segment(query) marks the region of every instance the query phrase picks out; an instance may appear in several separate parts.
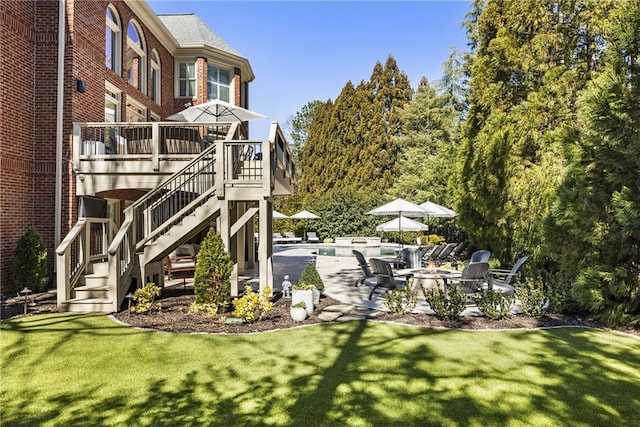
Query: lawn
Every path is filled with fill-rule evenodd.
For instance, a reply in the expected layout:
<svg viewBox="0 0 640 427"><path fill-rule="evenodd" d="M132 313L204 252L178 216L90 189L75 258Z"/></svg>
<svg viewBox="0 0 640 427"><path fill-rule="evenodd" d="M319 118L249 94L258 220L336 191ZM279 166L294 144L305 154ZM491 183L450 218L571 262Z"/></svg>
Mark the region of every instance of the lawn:
<svg viewBox="0 0 640 427"><path fill-rule="evenodd" d="M529 331L457 331L426 329L372 322L335 323L254 335L211 335L159 333L128 328L100 315L52 314L3 321L0 334L1 366L1 425L23 425L239 425L347 425L351 426L452 425L608 425L634 425L640 418L640 340L625 335L591 329L569 328Z"/></svg>

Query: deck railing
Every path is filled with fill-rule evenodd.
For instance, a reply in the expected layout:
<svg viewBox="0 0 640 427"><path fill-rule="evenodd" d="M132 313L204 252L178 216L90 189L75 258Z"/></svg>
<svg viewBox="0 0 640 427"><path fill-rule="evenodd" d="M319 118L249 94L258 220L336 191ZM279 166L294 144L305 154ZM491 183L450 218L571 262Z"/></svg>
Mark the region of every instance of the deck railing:
<svg viewBox="0 0 640 427"><path fill-rule="evenodd" d="M89 227L85 219L79 220L58 249L58 283L66 283L63 290L59 285L58 302L67 300L92 257L99 256L109 260L109 290L116 311L124 298L136 261L136 252L141 251L145 245L156 240L205 203L213 195L224 197L225 188L247 185L273 190L275 169L283 170L285 175L295 183L295 169L291 152L277 123L272 124L268 140L248 141L240 138L238 123L194 125L170 122L166 123L74 123L74 164L83 161L108 161L149 160L158 167L160 160L180 158L191 162L125 210L125 220L116 234L111 228L107 237L99 244L100 252L92 255ZM199 137L198 145L193 143Z"/></svg>

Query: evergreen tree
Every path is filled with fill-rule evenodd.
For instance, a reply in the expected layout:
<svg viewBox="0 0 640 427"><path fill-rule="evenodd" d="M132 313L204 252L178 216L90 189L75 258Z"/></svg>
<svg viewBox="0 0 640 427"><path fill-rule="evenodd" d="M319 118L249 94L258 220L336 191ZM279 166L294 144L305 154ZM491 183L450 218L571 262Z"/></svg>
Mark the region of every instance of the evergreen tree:
<svg viewBox="0 0 640 427"><path fill-rule="evenodd" d="M302 164L305 172L301 180L301 191L308 195L320 194L335 188L363 189L383 192L392 186L397 176L396 172L399 149L393 137L399 135L401 130L399 110L411 97L411 88L406 74L399 69L394 59L390 56L383 67L379 62L375 64L370 81L360 83L356 88L349 81L334 102L329 101L318 112L309 130L308 139L303 149Z"/></svg>
<svg viewBox="0 0 640 427"><path fill-rule="evenodd" d="M575 279L571 294L583 307L597 314L610 325L627 324L640 327L640 4L636 2L624 2L615 14L603 68L581 99L579 117L582 128L570 154L568 172L561 188L559 203L555 212L555 226L550 230L559 237L554 246L566 275Z"/></svg>
<svg viewBox="0 0 640 427"><path fill-rule="evenodd" d="M456 151L457 129L459 114L450 102L450 93L437 94L435 87L424 77L418 86L415 98L401 110L402 135L396 138L401 153L398 163L398 178L390 191L392 195L410 200L431 200L443 204L451 205L453 199L449 186L449 180L453 174Z"/></svg>
<svg viewBox="0 0 640 427"><path fill-rule="evenodd" d="M309 102L303 106L301 110L299 111L287 121L287 125L292 142L291 146L294 156L296 162L299 163L301 150L308 138L309 130L317 113L325 104L321 101L315 100ZM297 174L301 175L301 170L299 169Z"/></svg>
<svg viewBox="0 0 640 427"><path fill-rule="evenodd" d="M458 207L461 222L468 230L475 245L489 248L501 260L509 262L521 253L527 253L540 262L546 256L543 247L546 240L554 237L545 235L543 226L549 214L564 173L564 145L567 137L575 132L577 97L601 62L602 33L611 4L586 0L549 2L537 0L524 2L476 1L466 23L473 50L469 65L469 110L461 146L457 183Z"/></svg>

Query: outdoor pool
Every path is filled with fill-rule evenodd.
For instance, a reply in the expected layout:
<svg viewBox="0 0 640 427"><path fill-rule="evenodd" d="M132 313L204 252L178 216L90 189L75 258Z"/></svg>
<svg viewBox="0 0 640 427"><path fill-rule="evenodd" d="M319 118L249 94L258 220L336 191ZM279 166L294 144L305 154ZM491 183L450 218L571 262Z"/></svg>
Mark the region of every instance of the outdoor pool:
<svg viewBox="0 0 640 427"><path fill-rule="evenodd" d="M393 256L395 255L395 247L391 246L365 246L351 245L347 246L329 245L313 245L310 247L316 249L314 254L328 256L353 256L352 251L354 249L360 251L366 257Z"/></svg>

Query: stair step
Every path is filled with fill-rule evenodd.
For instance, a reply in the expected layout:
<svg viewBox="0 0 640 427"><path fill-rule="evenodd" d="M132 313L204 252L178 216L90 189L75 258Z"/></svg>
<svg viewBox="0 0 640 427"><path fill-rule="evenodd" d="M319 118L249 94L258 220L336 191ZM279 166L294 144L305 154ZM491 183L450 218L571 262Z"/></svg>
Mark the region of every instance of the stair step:
<svg viewBox="0 0 640 427"><path fill-rule="evenodd" d="M113 303L110 299L100 298L73 298L62 303L62 311L81 313L93 313L98 312L105 313L109 313L113 312Z"/></svg>
<svg viewBox="0 0 640 427"><path fill-rule="evenodd" d="M92 264L93 273L91 274L102 276L107 276L109 273L109 263L107 262L96 262Z"/></svg>
<svg viewBox="0 0 640 427"><path fill-rule="evenodd" d="M96 285L89 285L79 286L75 288L76 299L108 299L108 293L109 291L108 286L101 284Z"/></svg>

